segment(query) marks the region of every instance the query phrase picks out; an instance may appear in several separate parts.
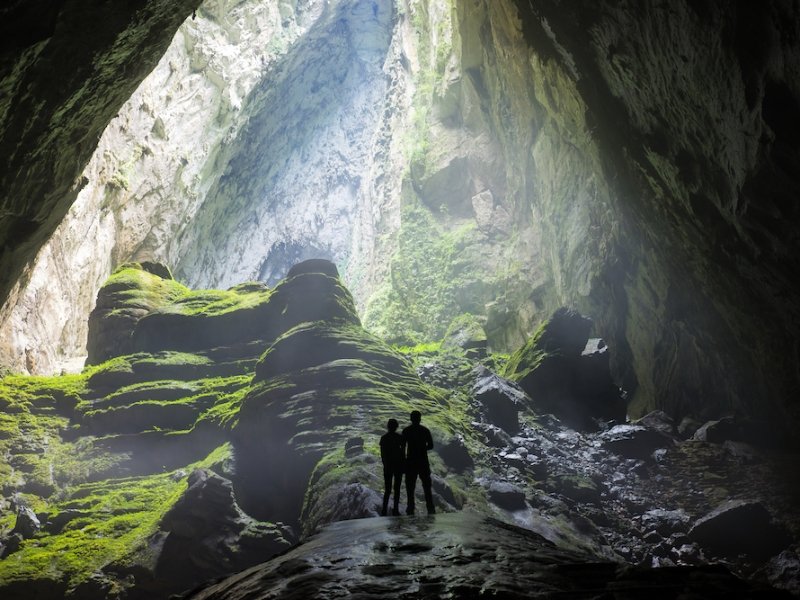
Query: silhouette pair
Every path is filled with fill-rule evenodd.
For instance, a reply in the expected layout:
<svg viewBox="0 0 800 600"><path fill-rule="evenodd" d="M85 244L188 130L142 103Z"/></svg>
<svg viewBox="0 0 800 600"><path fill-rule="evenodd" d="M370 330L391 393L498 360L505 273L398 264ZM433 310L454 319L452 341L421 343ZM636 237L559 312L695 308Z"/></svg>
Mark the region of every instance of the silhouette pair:
<svg viewBox="0 0 800 600"><path fill-rule="evenodd" d="M427 452L433 448L433 442L430 430L421 425L421 413L416 410L410 413L411 424L402 430L402 433L396 433L399 426L397 419L389 419L387 423L387 433L380 438L381 458L383 463L385 488L381 515L387 515L390 496L393 490L393 506L392 515L400 515L399 506L401 481L405 472L406 478L407 505L406 514L413 515L415 511L415 501L414 494L418 477L421 481L428 514L435 513L432 496L431 472Z"/></svg>

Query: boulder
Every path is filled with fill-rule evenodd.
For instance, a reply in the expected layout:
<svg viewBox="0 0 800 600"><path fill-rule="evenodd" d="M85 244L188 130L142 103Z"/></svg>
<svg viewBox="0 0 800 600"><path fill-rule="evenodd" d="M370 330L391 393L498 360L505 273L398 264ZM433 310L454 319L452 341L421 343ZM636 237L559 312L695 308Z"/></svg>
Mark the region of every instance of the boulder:
<svg viewBox="0 0 800 600"><path fill-rule="evenodd" d="M458 317L451 322L442 340L442 348L446 349L455 348L463 350L467 355L479 358L486 356L487 346L487 336L479 320L473 315L469 314L465 314Z"/></svg>
<svg viewBox="0 0 800 600"><path fill-rule="evenodd" d="M689 527L690 519L689 515L682 509L669 510L663 509L652 509L645 512L641 518L642 526L646 529L656 531L661 537L666 538L675 533L685 533Z"/></svg>
<svg viewBox="0 0 800 600"><path fill-rule="evenodd" d="M613 382L610 372L608 346L599 338L588 339L592 321L571 309L560 308L534 335L523 347L511 356L503 372L504 376L518 383L542 410L552 413L573 427L582 428L593 428L595 419L624 421L626 405L625 396Z"/></svg>
<svg viewBox="0 0 800 600"><path fill-rule="evenodd" d="M364 451L364 439L361 437L354 437L346 440L344 447L344 451L345 457L351 458L360 454Z"/></svg>
<svg viewBox="0 0 800 600"><path fill-rule="evenodd" d="M438 445L436 450L439 455L447 466L452 470L458 473L462 473L468 470L472 470L474 466L474 462L465 444L462 436L453 436L447 443Z"/></svg>
<svg viewBox="0 0 800 600"><path fill-rule="evenodd" d="M688 536L703 547L719 555L733 557L743 554L758 559L765 559L782 551L791 541L786 529L774 522L768 510L760 501L738 500L729 500L696 521L688 532Z"/></svg>
<svg viewBox="0 0 800 600"><path fill-rule="evenodd" d="M502 378L481 366L475 369L476 378L473 387L473 395L481 407L481 411L486 421L499 427L510 434L516 434L519 430L519 417L518 413L524 409L527 403L525 393L512 383Z"/></svg>
<svg viewBox="0 0 800 600"><path fill-rule="evenodd" d="M506 510L512 511L525 509L527 506L525 499L525 494L523 490L517 486L507 482L501 481L493 481L489 484L488 491L489 500L497 506Z"/></svg>
<svg viewBox="0 0 800 600"><path fill-rule="evenodd" d="M41 525L40 521L32 509L22 505L18 510L15 525L11 532L12 535L17 534L21 535L23 539L27 539L31 538L41 529Z"/></svg>
<svg viewBox="0 0 800 600"><path fill-rule="evenodd" d="M633 421L634 424L643 426L655 431L662 433L663 435L671 437L675 435L676 430L674 420L666 413L660 410L656 410L649 413L639 419Z"/></svg>
<svg viewBox="0 0 800 600"><path fill-rule="evenodd" d="M692 437L693 440L720 444L728 440L733 440L738 438L738 428L733 417L724 417L720 419L708 421L697 429Z"/></svg>
<svg viewBox="0 0 800 600"><path fill-rule="evenodd" d="M777 588L786 590L796 597L800 597L800 556L796 550L786 550L771 558L761 570L759 574L773 586Z"/></svg>
<svg viewBox="0 0 800 600"><path fill-rule="evenodd" d="M603 448L627 458L636 459L643 459L651 456L656 449L673 447L675 443L673 439L659 431L641 425L627 424L621 424L601 433L598 437L601 441Z"/></svg>
<svg viewBox="0 0 800 600"><path fill-rule="evenodd" d="M155 574L157 578L167 580L174 589L186 589L201 580L241 570L264 560L288 548L293 540L281 525L255 521L242 512L235 499L231 482L207 469L197 469L188 476L188 488L161 520L159 529L167 534L164 540L154 540L151 546L160 548L156 561Z"/></svg>

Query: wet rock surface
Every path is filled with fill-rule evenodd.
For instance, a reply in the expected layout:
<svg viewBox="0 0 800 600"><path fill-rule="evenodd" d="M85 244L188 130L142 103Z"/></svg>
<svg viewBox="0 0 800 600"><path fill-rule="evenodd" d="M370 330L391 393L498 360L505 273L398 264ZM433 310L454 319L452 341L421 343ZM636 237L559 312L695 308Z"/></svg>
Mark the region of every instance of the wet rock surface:
<svg viewBox="0 0 800 600"><path fill-rule="evenodd" d="M269 563L248 570L185 596L187 600L241 600L245 598L327 598L342 597L379 598L467 598L493 597L512 598L586 598L606 594L610 597L649 597L656 590L660 598L788 598L787 594L743 582L721 567L689 567L666 569L635 568L574 552L563 551L536 533L467 512L425 517L377 518L333 524L296 548Z"/></svg>

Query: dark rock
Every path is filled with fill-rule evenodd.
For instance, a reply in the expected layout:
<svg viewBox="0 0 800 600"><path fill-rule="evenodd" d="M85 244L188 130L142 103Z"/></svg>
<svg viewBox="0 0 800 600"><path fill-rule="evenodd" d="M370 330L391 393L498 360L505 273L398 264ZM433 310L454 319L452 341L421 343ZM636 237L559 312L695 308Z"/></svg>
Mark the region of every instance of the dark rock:
<svg viewBox="0 0 800 600"><path fill-rule="evenodd" d="M783 527L773 522L771 515L760 501L732 500L723 504L695 522L688 533L689 537L703 547L723 556L733 557L743 554L756 558L765 559L785 549L791 540Z"/></svg>
<svg viewBox="0 0 800 600"><path fill-rule="evenodd" d="M776 556L772 557L764 567L760 570L760 574L772 585L777 588L785 590L796 596L800 596L800 557L796 550L785 550Z"/></svg>
<svg viewBox="0 0 800 600"><path fill-rule="evenodd" d="M602 442L602 448L628 458L642 459L651 456L656 449L673 446L675 441L658 431L639 425L621 424L601 433L598 437Z"/></svg>
<svg viewBox="0 0 800 600"><path fill-rule="evenodd" d="M456 498L452 489L445 479L433 473L432 478L432 487L434 494L440 496L443 501L458 510L462 509L462 504Z"/></svg>
<svg viewBox="0 0 800 600"><path fill-rule="evenodd" d="M340 485L335 484L322 489L315 499L313 510L304 514L304 530L309 533L328 523L343 520L359 519L378 516L382 503L382 495L373 489L361 483L351 482ZM421 491L419 483L416 490Z"/></svg>
<svg viewBox="0 0 800 600"><path fill-rule="evenodd" d="M478 367L475 372L476 378L473 388L474 396L482 408L487 421L500 427L508 433L513 434L519 432L519 412L526 407L526 396L519 388L497 375L482 367Z"/></svg>
<svg viewBox="0 0 800 600"><path fill-rule="evenodd" d="M593 504L598 504L600 501L600 488L595 482L585 476L577 475L560 475L551 478L552 487L552 491L577 502Z"/></svg>
<svg viewBox="0 0 800 600"><path fill-rule="evenodd" d="M527 506L525 499L525 494L522 489L510 483L501 481L493 481L489 484L488 491L488 495L491 502L504 509L512 511L525 509Z"/></svg>
<svg viewBox="0 0 800 600"><path fill-rule="evenodd" d="M688 530L690 519L689 515L682 509L671 510L659 509L653 509L645 512L642 516L641 520L644 527L654 529L662 537L668 537L677 532L685 533Z"/></svg>
<svg viewBox="0 0 800 600"><path fill-rule="evenodd" d="M698 428L692 437L693 440L714 443L720 443L738 438L738 428L733 417L725 417L721 419L709 421Z"/></svg>
<svg viewBox="0 0 800 600"><path fill-rule="evenodd" d="M18 551L24 539L21 533L12 533L7 536L0 539L0 560L15 552Z"/></svg>
<svg viewBox="0 0 800 600"><path fill-rule="evenodd" d="M308 259L292 266L287 273L286 278L287 279L303 274L313 273L318 274L323 274L329 277L335 278L339 278L339 273L335 264L327 259Z"/></svg>
<svg viewBox="0 0 800 600"><path fill-rule="evenodd" d="M472 424L475 428L483 433L486 440L487 445L497 448L509 447L511 444L511 438L508 433L507 433L497 426L486 423L473 422Z"/></svg>
<svg viewBox="0 0 800 600"><path fill-rule="evenodd" d="M683 439L690 439L700 427L702 423L690 417L684 417L678 426L677 431L678 435Z"/></svg>
<svg viewBox="0 0 800 600"><path fill-rule="evenodd" d="M11 533L14 534L19 534L25 539L32 538L41 528L41 524L33 510L25 506L23 506L18 508L18 510L15 525Z"/></svg>
<svg viewBox="0 0 800 600"><path fill-rule="evenodd" d="M702 561L702 555L699 547L695 544L684 544L674 549L673 554L676 561L680 564L700 564Z"/></svg>
<svg viewBox="0 0 800 600"><path fill-rule="evenodd" d="M364 442L363 438L359 437L349 438L345 443L344 450L345 457L351 458L360 454L364 451Z"/></svg>
<svg viewBox="0 0 800 600"><path fill-rule="evenodd" d="M633 421L633 424L640 425L661 433L666 436L671 437L675 435L676 431L675 425L673 419L663 411L657 410L651 412L637 420Z"/></svg>
<svg viewBox="0 0 800 600"><path fill-rule="evenodd" d="M565 422L574 427L588 429L595 428L594 419L611 420L624 420L626 403L622 393L611 379L608 348L602 340L597 339L589 340L588 334L591 328L591 320L572 310L562 308L555 312L549 321L519 350L512 355L502 373L510 379L519 383L522 388L543 411L551 412Z"/></svg>
<svg viewBox="0 0 800 600"><path fill-rule="evenodd" d="M170 280L174 279L171 271L168 266L163 263L150 261L141 261L139 264L142 270L166 280Z"/></svg>
<svg viewBox="0 0 800 600"><path fill-rule="evenodd" d="M436 451L448 467L455 472L461 473L474 468L474 462L461 436L454 436L445 444L437 446Z"/></svg>
<svg viewBox="0 0 800 600"><path fill-rule="evenodd" d="M191 587L201 580L246 568L282 551L290 545L280 524L259 523L243 513L236 503L231 482L206 469L197 469L188 476L188 488L161 520L160 529L169 535L154 545L158 549L155 570L155 577L169 583L170 589L177 591Z"/></svg>
<svg viewBox="0 0 800 600"><path fill-rule="evenodd" d="M783 597L739 579L722 567L654 569L621 566L616 562L557 545L538 534L512 525L466 513L451 513L425 517L393 519L366 519L334 523L301 545L267 563L196 590L186 600L231 600L244 598L307 599L331 597L331 589L339 596L382 598L463 598L500 597L510 600L538 597L600 598L605 597L648 598L728 598Z"/></svg>

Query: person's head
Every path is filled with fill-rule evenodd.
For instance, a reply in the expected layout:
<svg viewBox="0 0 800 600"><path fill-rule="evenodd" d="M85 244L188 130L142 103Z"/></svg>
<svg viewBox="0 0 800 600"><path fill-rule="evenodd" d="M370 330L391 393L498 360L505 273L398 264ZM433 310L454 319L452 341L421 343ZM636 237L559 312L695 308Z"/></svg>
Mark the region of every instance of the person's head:
<svg viewBox="0 0 800 600"><path fill-rule="evenodd" d="M399 426L399 424L397 420L393 418L390 418L387 423L387 427L388 431L393 432L397 430Z"/></svg>
<svg viewBox="0 0 800 600"><path fill-rule="evenodd" d="M410 413L410 419L413 424L419 424L421 421L421 415L420 411L416 410L415 410Z"/></svg>

